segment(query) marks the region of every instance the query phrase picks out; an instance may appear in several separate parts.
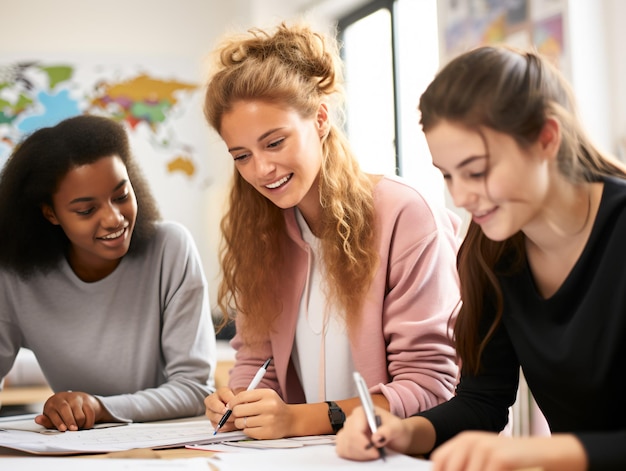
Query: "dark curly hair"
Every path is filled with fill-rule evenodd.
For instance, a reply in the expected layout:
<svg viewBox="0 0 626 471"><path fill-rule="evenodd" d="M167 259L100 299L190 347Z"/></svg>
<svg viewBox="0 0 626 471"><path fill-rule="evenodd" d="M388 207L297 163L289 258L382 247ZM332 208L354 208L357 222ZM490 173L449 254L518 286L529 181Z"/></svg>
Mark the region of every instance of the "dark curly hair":
<svg viewBox="0 0 626 471"><path fill-rule="evenodd" d="M42 205L52 205L52 196L57 190L59 183L69 171L79 166L93 163L101 158L113 155L118 155L125 165L136 196L138 210L137 219L128 254L134 254L140 250L154 233L154 223L160 219L160 214L155 200L145 179L132 157L127 133L122 125L108 118L91 115L83 115L66 119L55 126L38 129L15 147L0 175L0 267L14 271L21 276L26 277L36 272L45 272L55 267L66 252L70 242L60 226L52 225L42 214Z"/></svg>

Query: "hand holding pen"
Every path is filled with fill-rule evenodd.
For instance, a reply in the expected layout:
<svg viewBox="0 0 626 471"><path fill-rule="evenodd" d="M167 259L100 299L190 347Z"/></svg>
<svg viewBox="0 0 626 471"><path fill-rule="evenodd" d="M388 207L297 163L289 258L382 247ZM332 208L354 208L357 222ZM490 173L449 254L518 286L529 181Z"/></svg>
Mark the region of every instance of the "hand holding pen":
<svg viewBox="0 0 626 471"><path fill-rule="evenodd" d="M259 369L253 378L246 390L249 391L255 389L258 385L265 374L270 363L272 358L270 356ZM232 413L232 409L229 408L219 421L214 431L214 435L218 432L221 427L225 424Z"/></svg>
<svg viewBox="0 0 626 471"><path fill-rule="evenodd" d="M381 424L379 415L376 415L373 402L370 394L365 382L362 377L358 372L354 372L353 376L366 417L370 429L372 434L376 432L379 425ZM378 447L380 457L385 461L385 449L382 447Z"/></svg>

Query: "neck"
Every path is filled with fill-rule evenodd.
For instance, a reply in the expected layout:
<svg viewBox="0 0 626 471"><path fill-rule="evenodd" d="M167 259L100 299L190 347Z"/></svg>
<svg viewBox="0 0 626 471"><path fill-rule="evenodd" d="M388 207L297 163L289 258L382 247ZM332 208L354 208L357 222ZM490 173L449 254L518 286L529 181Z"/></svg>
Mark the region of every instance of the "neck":
<svg viewBox="0 0 626 471"><path fill-rule="evenodd" d="M79 257L74 251L70 251L67 258L70 266L78 278L83 281L89 283L98 281L104 278L113 272L120 263L121 259L108 261L98 264L89 263Z"/></svg>
<svg viewBox="0 0 626 471"><path fill-rule="evenodd" d="M558 251L582 239L586 240L590 234L599 204L603 184L586 182L578 185L569 185L551 195L545 203L545 207L541 214L524 230L528 242L544 252Z"/></svg>

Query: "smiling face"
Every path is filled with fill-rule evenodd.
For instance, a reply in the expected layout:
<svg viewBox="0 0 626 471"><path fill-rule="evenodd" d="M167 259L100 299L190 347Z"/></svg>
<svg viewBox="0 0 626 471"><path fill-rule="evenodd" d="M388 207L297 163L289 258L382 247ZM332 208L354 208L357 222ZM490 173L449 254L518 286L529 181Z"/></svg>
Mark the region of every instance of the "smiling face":
<svg viewBox="0 0 626 471"><path fill-rule="evenodd" d="M326 106L321 104L316 115L310 118L303 118L297 111L266 102L253 100L236 102L229 111L222 116L220 134L227 146L234 160L236 167L242 178L277 206L284 209L296 206L300 209L310 225L320 211L320 207L317 183L322 162L322 139L327 133L329 124Z"/></svg>
<svg viewBox="0 0 626 471"><path fill-rule="evenodd" d="M549 161L546 157L546 149L540 141L523 150L511 136L486 128L478 132L447 121L442 121L425 134L435 166L441 170L455 205L465 209L472 214L473 221L480 225L486 236L493 240L504 240L531 224L541 212L549 192Z"/></svg>
<svg viewBox="0 0 626 471"><path fill-rule="evenodd" d="M76 167L70 170L59 183L57 190L52 196L52 206L44 206L42 210L45 217L52 223L61 227L70 241L69 262L76 274L85 281L94 281L104 277L111 273L128 250L137 215L137 202L123 161L117 156L102 157L94 163Z"/></svg>

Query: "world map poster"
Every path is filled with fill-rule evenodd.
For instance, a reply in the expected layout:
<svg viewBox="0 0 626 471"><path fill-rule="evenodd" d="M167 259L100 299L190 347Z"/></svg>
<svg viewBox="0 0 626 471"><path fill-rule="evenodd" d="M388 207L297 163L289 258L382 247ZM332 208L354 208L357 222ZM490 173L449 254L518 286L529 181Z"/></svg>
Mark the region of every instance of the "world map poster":
<svg viewBox="0 0 626 471"><path fill-rule="evenodd" d="M105 115L125 124L132 138L146 137L155 150L162 154L168 172L181 172L190 177L195 175L197 170L194 156L196 143L185 141L178 137L176 121L184 120L199 86L191 81L173 78L171 74L152 72L140 68L96 65L89 67L67 62L33 61L24 60L0 64L0 164L3 164L15 145L27 135L42 127L52 126L66 118L85 113Z"/></svg>

